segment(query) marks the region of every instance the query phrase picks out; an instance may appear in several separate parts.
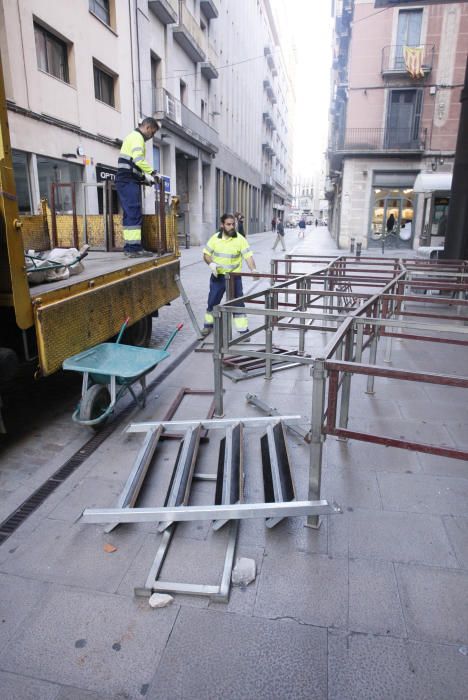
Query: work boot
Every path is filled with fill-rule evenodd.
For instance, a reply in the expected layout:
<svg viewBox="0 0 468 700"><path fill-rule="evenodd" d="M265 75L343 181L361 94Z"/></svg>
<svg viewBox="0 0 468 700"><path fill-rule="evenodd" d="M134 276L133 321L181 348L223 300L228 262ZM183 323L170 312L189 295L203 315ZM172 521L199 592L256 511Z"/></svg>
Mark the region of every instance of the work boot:
<svg viewBox="0 0 468 700"><path fill-rule="evenodd" d="M153 252L144 250L145 249L140 249L142 250L134 251L127 251L123 254L127 257L132 258L147 258L152 257L155 255Z"/></svg>
<svg viewBox="0 0 468 700"><path fill-rule="evenodd" d="M201 331L201 335L204 337L208 336L211 333L212 329L213 328L208 327L204 327Z"/></svg>

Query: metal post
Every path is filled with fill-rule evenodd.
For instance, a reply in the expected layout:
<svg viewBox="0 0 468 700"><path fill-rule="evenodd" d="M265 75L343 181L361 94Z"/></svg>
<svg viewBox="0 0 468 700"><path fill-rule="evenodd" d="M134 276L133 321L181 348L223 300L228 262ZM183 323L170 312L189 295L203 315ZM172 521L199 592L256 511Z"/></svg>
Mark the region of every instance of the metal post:
<svg viewBox="0 0 468 700"><path fill-rule="evenodd" d="M222 343L223 318L217 306L213 311L214 323L213 359L214 371L214 418L222 418L224 415L223 400L223 385L222 362L223 358Z"/></svg>
<svg viewBox="0 0 468 700"><path fill-rule="evenodd" d="M226 338L228 344L232 340L233 334L233 329L234 317L230 312L225 321L223 330L222 339ZM225 294L226 302L230 301L234 298L233 289L233 279L229 273L225 273Z"/></svg>
<svg viewBox="0 0 468 700"><path fill-rule="evenodd" d="M356 240L355 237L351 237L350 240L350 253L354 253L355 249L355 244Z"/></svg>
<svg viewBox="0 0 468 700"><path fill-rule="evenodd" d="M321 485L322 458L323 446L322 426L324 419L325 387L326 380L325 359L315 359L312 371L313 384L312 395L312 410L310 440L309 481L309 498L318 498L320 493ZM312 515L307 517L307 526L316 529L320 527L320 518L316 515Z"/></svg>
<svg viewBox="0 0 468 700"><path fill-rule="evenodd" d="M373 326L374 330L374 334L371 343L370 347L370 351L369 364L374 366L376 363L377 352L378 334L378 326ZM374 388L374 376L369 374L367 381L366 395L367 394L371 395L375 393Z"/></svg>
<svg viewBox="0 0 468 700"><path fill-rule="evenodd" d="M265 365L265 379L271 380L272 376L272 358L267 355L272 355L273 343L273 320L272 316L268 315L266 316L265 345L266 358ZM266 309L270 309L273 308L272 302L273 300L273 293L269 291L266 293L265 304Z"/></svg>
<svg viewBox="0 0 468 700"><path fill-rule="evenodd" d="M352 374L349 372L344 372L341 390L341 398L339 422L339 427L343 428L347 428L349 415L349 408ZM344 341L345 345L345 361L352 361L353 337L353 325L348 330ZM348 438L339 438L340 441L346 441Z"/></svg>
<svg viewBox="0 0 468 700"><path fill-rule="evenodd" d="M184 304L191 321L194 330L199 340L200 339L204 339L193 311L189 300L184 288L178 275L174 275L174 279L181 295Z"/></svg>
<svg viewBox="0 0 468 700"><path fill-rule="evenodd" d="M304 355L305 349L305 325L306 321L304 317L299 319L299 324L301 327L299 331L299 342L298 355ZM299 307L301 312L304 312L306 309L306 302L305 295L300 295L300 303ZM305 285L303 281L298 283L297 288L305 291Z"/></svg>
<svg viewBox="0 0 468 700"><path fill-rule="evenodd" d="M276 261L275 260L271 260L270 263L270 275L271 273L270 284L272 286L274 286L275 282L275 277L274 279L275 274L275 270L276 264L275 266Z"/></svg>

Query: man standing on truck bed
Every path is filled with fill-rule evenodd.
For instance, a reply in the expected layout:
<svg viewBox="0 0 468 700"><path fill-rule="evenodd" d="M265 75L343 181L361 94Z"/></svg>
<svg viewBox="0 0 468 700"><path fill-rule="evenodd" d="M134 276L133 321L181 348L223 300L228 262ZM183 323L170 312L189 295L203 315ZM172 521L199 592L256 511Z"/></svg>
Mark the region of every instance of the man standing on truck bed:
<svg viewBox="0 0 468 700"><path fill-rule="evenodd" d="M116 178L116 188L123 211L123 218L124 254L128 257L151 257L155 254L143 249L141 241L142 213L140 185L153 185L158 174L146 160L146 151L145 142L152 139L159 127L158 123L152 116L143 119L140 125L124 138L118 161L118 170Z"/></svg>

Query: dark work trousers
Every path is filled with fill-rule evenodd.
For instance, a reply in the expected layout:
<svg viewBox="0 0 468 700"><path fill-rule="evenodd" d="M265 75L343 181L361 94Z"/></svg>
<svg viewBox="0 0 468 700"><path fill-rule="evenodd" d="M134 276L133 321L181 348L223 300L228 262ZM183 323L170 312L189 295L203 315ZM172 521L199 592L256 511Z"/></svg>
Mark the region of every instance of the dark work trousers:
<svg viewBox="0 0 468 700"><path fill-rule="evenodd" d="M218 305L221 301L226 289L225 275L218 275L218 278L211 274L207 307L207 311L211 312L214 306ZM234 279L234 296L235 298L243 296L242 278L237 275ZM239 303L239 306L245 306L245 303Z"/></svg>
<svg viewBox="0 0 468 700"><path fill-rule="evenodd" d="M123 212L123 235L125 243L124 248L125 252L136 252L142 249L141 240L142 215L141 198L141 187L138 181L128 174L122 174L119 172L116 178L116 188L118 196Z"/></svg>

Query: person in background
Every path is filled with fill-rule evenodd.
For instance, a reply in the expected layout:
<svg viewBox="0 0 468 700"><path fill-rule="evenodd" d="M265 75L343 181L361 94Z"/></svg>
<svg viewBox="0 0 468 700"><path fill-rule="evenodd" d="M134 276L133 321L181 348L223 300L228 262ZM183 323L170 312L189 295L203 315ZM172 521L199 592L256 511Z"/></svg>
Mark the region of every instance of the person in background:
<svg viewBox="0 0 468 700"><path fill-rule="evenodd" d="M305 231L306 227L306 222L304 216L302 216L299 222L299 230L298 237L300 238L304 238Z"/></svg>
<svg viewBox="0 0 468 700"><path fill-rule="evenodd" d="M244 216L241 212L237 212L236 215L236 229L238 233L245 237L244 220Z"/></svg>
<svg viewBox="0 0 468 700"><path fill-rule="evenodd" d="M392 232L395 226L395 217L393 213L391 213L388 218L386 224L386 226L387 234Z"/></svg>
<svg viewBox="0 0 468 700"><path fill-rule="evenodd" d="M284 241L284 226L281 218L279 218L277 224L276 232L277 234L275 242L272 249L275 250L279 242L281 244L283 251L286 251L286 249Z"/></svg>
<svg viewBox="0 0 468 700"><path fill-rule="evenodd" d="M315 218L315 227L319 226L318 225L318 220L319 219Z"/></svg>
<svg viewBox="0 0 468 700"><path fill-rule="evenodd" d="M225 274L237 272L241 272L243 259L245 259L251 272L257 272L252 252L247 241L235 228L235 219L234 215L226 213L221 217L221 224L220 231L215 233L208 241L203 251L203 259L210 269L211 273L207 306L202 333L205 337L213 330L214 320L212 312L214 307L220 303L225 292L226 286ZM247 314L234 314L234 324L240 335L249 333ZM243 296L242 279L237 275L234 279L234 294L236 298ZM239 306L245 306L242 302ZM250 341L249 337L246 342Z"/></svg>
<svg viewBox="0 0 468 700"><path fill-rule="evenodd" d="M146 160L146 149L145 142L152 139L159 127L158 122L152 117L144 118L139 126L127 135L122 144L118 161L118 169L116 177L116 188L119 200L123 210L123 220L124 254L128 257L152 257L154 253L144 250L141 241L142 213L140 185L153 185L158 174Z"/></svg>
<svg viewBox="0 0 468 700"><path fill-rule="evenodd" d="M276 227L277 223L276 217L273 217L272 221L271 222L272 231L274 232L276 231Z"/></svg>

